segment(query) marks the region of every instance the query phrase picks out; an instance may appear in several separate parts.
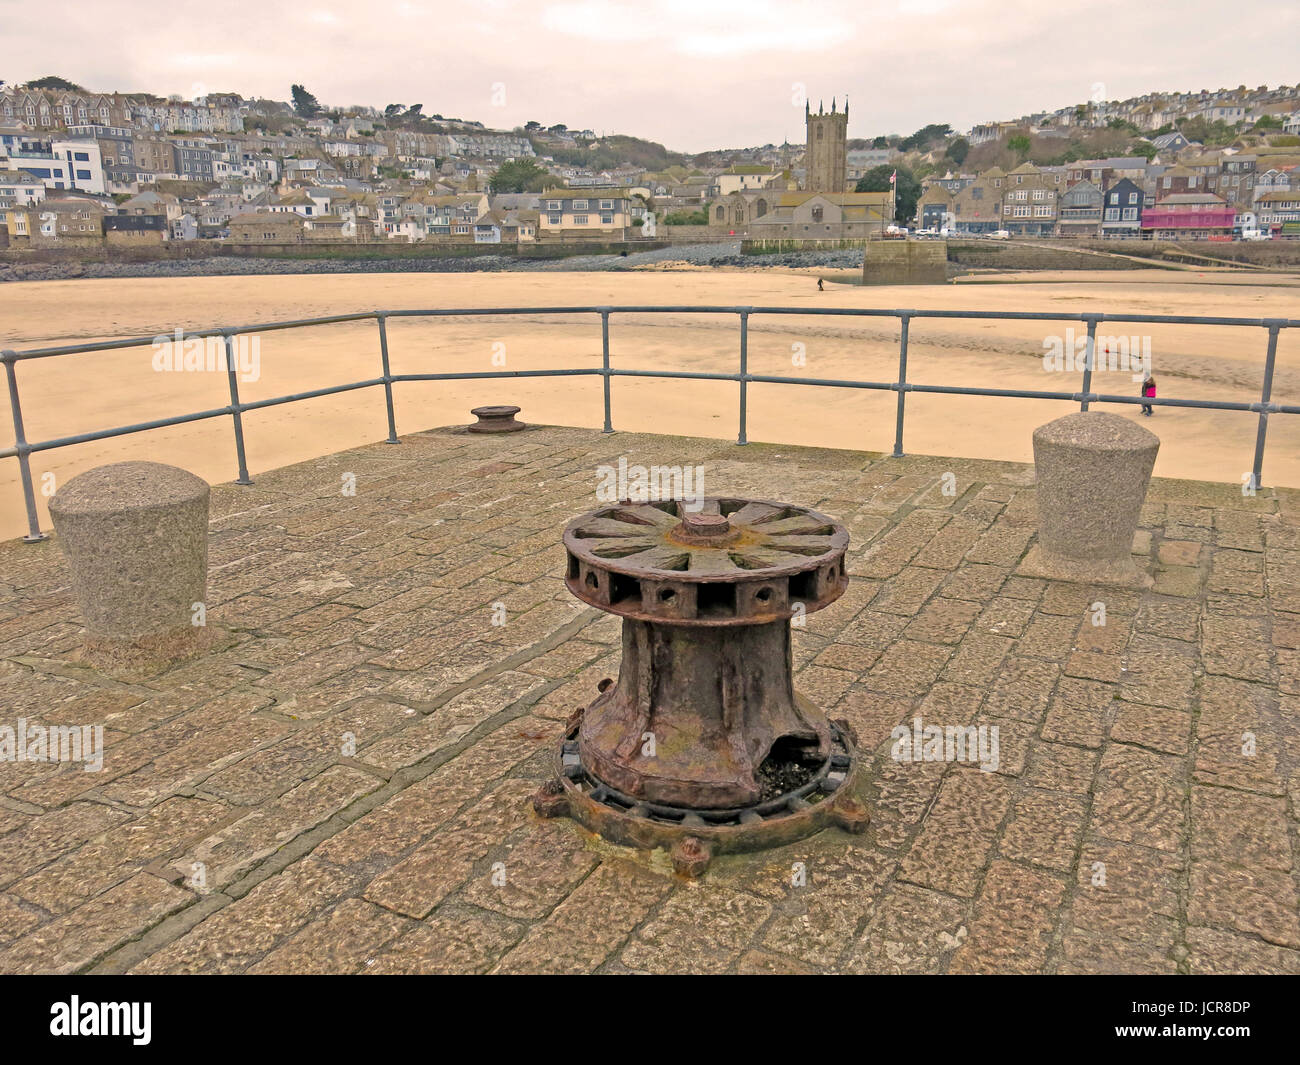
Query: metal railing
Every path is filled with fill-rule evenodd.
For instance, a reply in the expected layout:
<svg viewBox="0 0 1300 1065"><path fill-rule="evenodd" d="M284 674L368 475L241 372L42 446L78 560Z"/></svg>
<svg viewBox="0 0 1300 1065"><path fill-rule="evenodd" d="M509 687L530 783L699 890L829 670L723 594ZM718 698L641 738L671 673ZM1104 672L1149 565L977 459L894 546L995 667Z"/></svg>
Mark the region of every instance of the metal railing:
<svg viewBox="0 0 1300 1065"><path fill-rule="evenodd" d="M361 389L384 388L389 444L398 444L392 385L404 382L599 375L603 379L604 433L612 433L611 380L616 377L658 378L736 382L739 387L739 446L747 443L747 388L752 383L893 391L897 393L894 457L903 457L906 397L908 392L1059 400L1079 403L1083 411L1095 403L1145 404L1257 413L1258 426L1249 486L1260 489L1269 414L1300 414L1300 406L1271 402L1279 333L1300 326L1300 320L1166 315L728 306L627 306L603 306L386 310L175 333L168 340L223 338L230 404L222 407L32 443L26 440L16 372L17 364L29 360L150 345L158 338L139 338L0 352L6 373L16 441L11 448L0 449L0 458L17 458L28 521L27 543L41 540L29 459L33 453L219 417L232 418L239 484L250 485L242 420L244 412ZM1101 324L1199 325L1264 329L1267 342L1260 399L1251 403L1104 394L1091 391L1097 327ZM1080 391L1074 392L917 384L907 380L910 325L916 319L1009 320L1086 324L1087 342ZM584 314L600 315L603 359L599 368L579 368L395 374L391 372L387 330L389 319ZM898 372L896 381L866 381L758 374L748 372L749 319L755 315L832 316L898 319L900 328ZM377 323L382 376L248 403L240 400L233 338L246 334L372 320ZM612 368L610 354L610 317L615 314L736 314L739 319L739 363L737 373Z"/></svg>

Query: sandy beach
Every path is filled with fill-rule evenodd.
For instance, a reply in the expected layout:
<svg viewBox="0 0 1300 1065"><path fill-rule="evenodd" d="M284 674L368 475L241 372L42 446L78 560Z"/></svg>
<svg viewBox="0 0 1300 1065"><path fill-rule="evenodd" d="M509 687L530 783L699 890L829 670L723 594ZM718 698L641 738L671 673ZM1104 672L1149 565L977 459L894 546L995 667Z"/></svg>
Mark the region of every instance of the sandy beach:
<svg viewBox="0 0 1300 1065"><path fill-rule="evenodd" d="M1295 317L1300 314L1300 280L1294 276L1154 271L982 276L939 287L864 288L831 282L819 293L811 274L776 270L650 270L613 273L373 274L35 282L0 285L0 345L16 349L361 311L379 308L459 308L626 304L733 304L805 307L921 308ZM137 348L24 362L17 371L29 441L37 441L226 405L230 401L224 372L158 372L151 344ZM599 366L602 348L597 316L524 316L393 320L388 331L394 372L445 372ZM909 379L917 383L1053 390L1077 390L1079 374L1044 369L1045 337L1064 334L1069 323L917 320L910 331ZM897 373L898 327L895 321L833 317L753 317L750 323L749 366L752 373L888 381ZM748 392L750 440L888 451L893 443L895 396L886 392L753 384ZM907 400L907 452L1030 461L1032 428L1075 408L1055 401L912 394ZM396 386L398 433L469 421L470 406L517 402L526 421L579 426L601 425L601 382L595 377L423 383ZM1126 333L1148 333L1161 397L1257 401L1266 345L1264 329L1128 325ZM378 439L386 434L382 390L370 389L245 414L245 435L252 474ZM258 339L259 375L241 384L241 398L254 400L377 376L380 367L376 325L366 322L262 334ZM81 470L108 462L143 457L184 467L216 484L237 474L230 418L219 419L34 454L31 463L39 492L50 492ZM734 316L632 315L612 319L611 348L615 368L736 371L738 324ZM1257 422L1254 414L1161 408L1145 424L1162 438L1156 475L1238 483L1251 465ZM737 432L737 385L720 382L614 379L614 428L728 438ZM1264 483L1300 487L1300 417L1277 416L1270 425ZM0 535L18 536L26 529L16 460L0 461ZM1294 403L1300 395L1300 337L1282 332L1273 398ZM1128 371L1097 375L1097 390L1134 395L1138 387ZM1116 407L1118 414L1139 418L1137 407ZM50 527L41 495L41 525Z"/></svg>

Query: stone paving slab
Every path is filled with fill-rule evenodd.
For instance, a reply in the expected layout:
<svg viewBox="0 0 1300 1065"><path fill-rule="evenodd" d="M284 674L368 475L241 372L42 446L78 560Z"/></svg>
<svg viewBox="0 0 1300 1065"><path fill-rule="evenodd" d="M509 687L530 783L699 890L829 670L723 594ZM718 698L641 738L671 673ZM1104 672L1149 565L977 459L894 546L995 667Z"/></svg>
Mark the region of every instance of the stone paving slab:
<svg viewBox="0 0 1300 1065"><path fill-rule="evenodd" d="M439 429L322 458L212 490L209 622L225 633L213 653L143 681L108 680L79 662L79 622L58 543L0 545L0 674L7 700L0 722L104 726L103 769L0 760L0 972L755 972L935 973L1300 972L1297 860L1300 826L1300 492L1156 480L1147 496L1133 557L1156 583L1147 591L1090 588L1016 575L1037 527L1032 467L991 461L912 457L546 427L498 438ZM794 632L796 683L831 715L851 722L869 765L863 789L874 819L863 837L831 832L761 855L719 858L700 882L675 879L664 855L610 846L567 821L539 822L526 801L548 769L564 720L618 669L619 622L573 600L563 588L560 532L568 518L596 505L597 467L623 456L633 465L701 465L707 492L781 499L830 513L851 530L849 593ZM893 729L923 724L997 726L998 764L899 760Z"/></svg>

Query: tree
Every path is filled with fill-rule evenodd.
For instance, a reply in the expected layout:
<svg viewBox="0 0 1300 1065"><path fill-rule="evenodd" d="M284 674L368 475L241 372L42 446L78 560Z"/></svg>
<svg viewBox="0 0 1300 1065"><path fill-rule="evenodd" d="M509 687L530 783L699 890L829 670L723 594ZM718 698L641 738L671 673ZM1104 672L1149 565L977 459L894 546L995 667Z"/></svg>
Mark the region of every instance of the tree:
<svg viewBox="0 0 1300 1065"><path fill-rule="evenodd" d="M548 172L531 160L525 159L503 163L494 174L490 182L491 192L495 194L506 193L541 192L555 181Z"/></svg>
<svg viewBox="0 0 1300 1065"><path fill-rule="evenodd" d="M667 214L663 220L664 224L668 226L689 225L701 226L709 224L708 208L706 207L691 211L680 210Z"/></svg>
<svg viewBox="0 0 1300 1065"><path fill-rule="evenodd" d="M540 132L543 128L541 124L535 120L526 121L524 128L527 132Z"/></svg>
<svg viewBox="0 0 1300 1065"><path fill-rule="evenodd" d="M856 192L888 192L891 188L890 176L897 172L897 183L894 191L896 220L910 220L915 213L921 190L919 182L908 168L901 166L896 168L887 164L872 168L860 179L855 188Z"/></svg>
<svg viewBox="0 0 1300 1065"><path fill-rule="evenodd" d="M59 76L46 76L34 80L27 83L26 87L30 89L47 89L60 91L85 92L84 88Z"/></svg>
<svg viewBox="0 0 1300 1065"><path fill-rule="evenodd" d="M407 117L416 118L421 117L422 107L424 105L416 103L410 106L406 112Z"/></svg>
<svg viewBox="0 0 1300 1065"><path fill-rule="evenodd" d="M970 150L970 145L968 140L963 137L958 137L948 145L946 153L948 157L954 164L959 166L965 162Z"/></svg>
<svg viewBox="0 0 1300 1065"><path fill-rule="evenodd" d="M293 107L296 114L303 118L312 118L319 114L321 109L316 97L305 89L302 84L293 84L291 88Z"/></svg>
<svg viewBox="0 0 1300 1065"><path fill-rule="evenodd" d="M1149 141L1140 139L1134 142L1131 146L1130 150L1132 154L1142 156L1149 162L1157 153L1156 147Z"/></svg>
<svg viewBox="0 0 1300 1065"><path fill-rule="evenodd" d="M1029 137L1024 134L1018 134L1009 138L1007 142L1007 147L1023 159L1029 155L1032 145Z"/></svg>
<svg viewBox="0 0 1300 1065"><path fill-rule="evenodd" d="M946 138L951 132L950 126L944 123L926 125L900 142L899 147L904 152L922 149L930 142Z"/></svg>
<svg viewBox="0 0 1300 1065"><path fill-rule="evenodd" d="M404 105L396 103L390 103L385 107L384 112L385 118L391 118L401 114L404 109Z"/></svg>

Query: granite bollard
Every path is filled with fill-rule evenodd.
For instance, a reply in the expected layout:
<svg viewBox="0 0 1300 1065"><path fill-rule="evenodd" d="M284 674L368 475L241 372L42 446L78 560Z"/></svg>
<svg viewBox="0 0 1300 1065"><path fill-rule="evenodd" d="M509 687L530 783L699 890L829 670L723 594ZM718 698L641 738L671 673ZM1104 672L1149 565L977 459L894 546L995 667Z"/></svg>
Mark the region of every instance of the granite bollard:
<svg viewBox="0 0 1300 1065"><path fill-rule="evenodd" d="M1129 586L1150 586L1152 578L1139 573L1132 558L1132 545L1160 442L1154 434L1129 419L1111 413L1087 411L1070 414L1037 428L1032 436L1037 477L1038 539L1019 569L1021 574L1082 583Z"/></svg>
<svg viewBox="0 0 1300 1065"><path fill-rule="evenodd" d="M200 652L207 642L206 593L210 488L202 479L180 468L152 462L131 461L97 467L70 479L50 500L49 510L70 569L73 589L86 627L82 653L88 664L111 673L150 674Z"/></svg>

